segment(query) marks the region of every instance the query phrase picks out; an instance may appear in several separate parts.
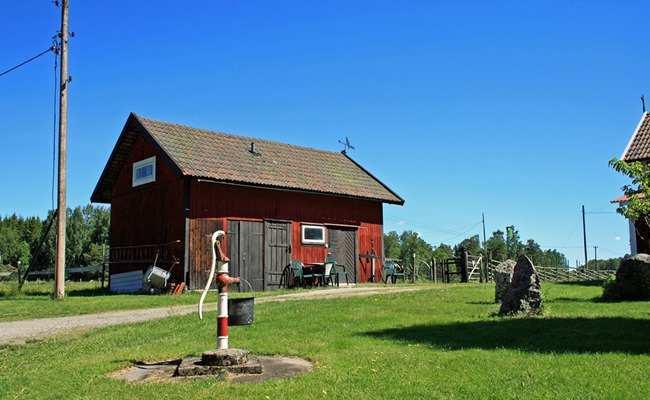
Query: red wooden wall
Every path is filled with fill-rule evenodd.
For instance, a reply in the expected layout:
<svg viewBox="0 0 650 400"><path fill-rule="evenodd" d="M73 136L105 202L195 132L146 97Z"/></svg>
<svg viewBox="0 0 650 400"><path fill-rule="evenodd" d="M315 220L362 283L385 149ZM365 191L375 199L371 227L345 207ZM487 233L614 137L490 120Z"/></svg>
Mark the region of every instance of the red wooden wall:
<svg viewBox="0 0 650 400"><path fill-rule="evenodd" d="M318 245L302 245L301 240L301 223L353 226L357 228L358 255L368 253L372 248L377 255L376 274L380 276L381 268L383 224L382 203L378 202L351 198L205 182L192 178L189 188L189 212L190 224L204 218L221 220L220 225L227 229L227 219L248 219L261 221L267 219L292 221L292 257L307 263L323 262L328 248ZM111 210L111 247L151 245L185 240L184 179L173 170L150 142L140 137L134 143L129 159L125 163L113 188ZM156 155L156 181L132 188L132 163ZM175 280L184 280L184 243L174 247L174 255L180 262L175 268L173 276ZM364 258L357 258L358 282L366 282L370 274L370 261ZM142 265L111 264L111 273L118 273L147 267L147 263ZM224 249L228 250L228 244L224 242Z"/></svg>
<svg viewBox="0 0 650 400"><path fill-rule="evenodd" d="M292 221L292 257L307 263L324 262L328 248L320 245L306 245L301 243L301 223L312 223L330 225L357 226L358 254L365 254L373 248L378 258L376 262L376 274L380 277L381 269L383 224L382 217L382 204L378 202L349 198L287 191L273 190L242 186L213 183L194 180L191 185L190 194L190 218L223 218L223 226L227 227L226 219L248 219L257 220L272 219ZM367 281L370 274L370 263L364 259L358 262L359 282Z"/></svg>
<svg viewBox="0 0 650 400"><path fill-rule="evenodd" d="M111 208L111 247L137 246L161 244L184 239L183 184L183 179L176 174L157 153L156 148L150 143L141 137L134 142L130 156L125 163L113 188ZM156 155L156 181L132 188L132 163ZM173 271L174 279L183 281L183 243L177 245L171 245L170 249L180 261ZM111 273L116 273L130 271L140 268L145 268L153 261L153 257L150 262L135 265L131 264L111 264ZM167 270L170 265L163 265Z"/></svg>

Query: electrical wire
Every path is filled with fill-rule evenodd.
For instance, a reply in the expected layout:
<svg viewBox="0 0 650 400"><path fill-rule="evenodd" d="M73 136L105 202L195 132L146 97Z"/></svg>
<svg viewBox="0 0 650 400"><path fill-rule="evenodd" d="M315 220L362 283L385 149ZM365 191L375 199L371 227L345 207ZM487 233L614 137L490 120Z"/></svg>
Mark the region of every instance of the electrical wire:
<svg viewBox="0 0 650 400"><path fill-rule="evenodd" d="M54 46L50 46L49 48L30 58L8 69L1 72L0 71L0 76L2 76L19 68L20 67L25 65L32 61L33 61L46 54L49 52L54 51Z"/></svg>

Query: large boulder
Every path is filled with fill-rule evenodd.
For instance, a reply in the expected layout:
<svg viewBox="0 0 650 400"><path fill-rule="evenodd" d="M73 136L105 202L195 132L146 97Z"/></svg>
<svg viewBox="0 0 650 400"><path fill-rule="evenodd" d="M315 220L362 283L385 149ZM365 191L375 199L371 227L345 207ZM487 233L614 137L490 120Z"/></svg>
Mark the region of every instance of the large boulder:
<svg viewBox="0 0 650 400"><path fill-rule="evenodd" d="M528 257L521 255L518 259L513 272L513 276L509 287L504 297L500 308L499 315L510 315L519 314L532 315L541 313L542 309L542 298L540 280L532 262Z"/></svg>
<svg viewBox="0 0 650 400"><path fill-rule="evenodd" d="M495 283L495 303L498 303L502 301L510 285L512 279L514 268L516 264L514 260L510 260L508 259L497 264L493 272L493 276Z"/></svg>
<svg viewBox="0 0 650 400"><path fill-rule="evenodd" d="M625 257L621 262L616 274L615 281L610 282L606 285L603 297L608 300L650 300L650 255L641 253L636 255Z"/></svg>

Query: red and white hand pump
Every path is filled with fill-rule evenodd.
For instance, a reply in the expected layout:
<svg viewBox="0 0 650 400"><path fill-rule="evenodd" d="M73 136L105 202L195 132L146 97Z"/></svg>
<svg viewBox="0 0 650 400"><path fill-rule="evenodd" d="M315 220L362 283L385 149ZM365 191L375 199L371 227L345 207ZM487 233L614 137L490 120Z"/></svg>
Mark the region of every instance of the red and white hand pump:
<svg viewBox="0 0 650 400"><path fill-rule="evenodd" d="M229 274L228 265L229 259L222 250L221 245L221 238L225 237L224 231L218 230L213 233L211 237L212 259L212 263L210 272L206 286L201 296L199 303L199 318L203 319L203 304L211 285L216 272L216 280L218 288L218 304L217 308L218 312L217 319L217 350L223 350L228 349L228 286L233 283L239 283L241 279L230 277Z"/></svg>

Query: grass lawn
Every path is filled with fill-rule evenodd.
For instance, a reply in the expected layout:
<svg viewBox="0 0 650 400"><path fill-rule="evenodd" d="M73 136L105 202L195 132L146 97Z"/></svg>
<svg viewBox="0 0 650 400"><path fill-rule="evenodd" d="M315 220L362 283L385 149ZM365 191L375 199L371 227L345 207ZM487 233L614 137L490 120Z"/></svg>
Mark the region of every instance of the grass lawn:
<svg viewBox="0 0 650 400"><path fill-rule="evenodd" d="M24 285L22 293L17 294L17 282L0 282L0 322L25 319L84 314L118 310L124 310L178 305L197 304L200 296L200 292L188 292L180 296L135 294L113 294L106 289L101 289L99 282L66 282L66 296L63 300L53 301L49 298L53 288L53 282L42 282L28 282ZM259 293L258 296L283 293L283 291ZM216 302L216 295L208 296L207 302ZM233 295L238 296L238 292Z"/></svg>
<svg viewBox="0 0 650 400"><path fill-rule="evenodd" d="M203 321L192 315L125 326L112 327L48 341L0 348L0 397L28 399L51 398L156 399L179 398L241 399L393 399L397 398L484 399L550 399L641 399L650 397L650 302L604 303L593 301L603 291L597 286L545 284L546 313L544 318L521 319L502 319L491 315L498 307L492 303L493 287L488 285L442 286L423 291L371 297L259 304L256 310L256 323L250 327L234 327L230 332L232 344L264 354L279 354L305 357L315 361L315 371L297 378L250 385L234 385L208 379L172 384L129 384L105 378L105 374L128 365L134 360L158 360L199 353L214 346L214 315Z"/></svg>

